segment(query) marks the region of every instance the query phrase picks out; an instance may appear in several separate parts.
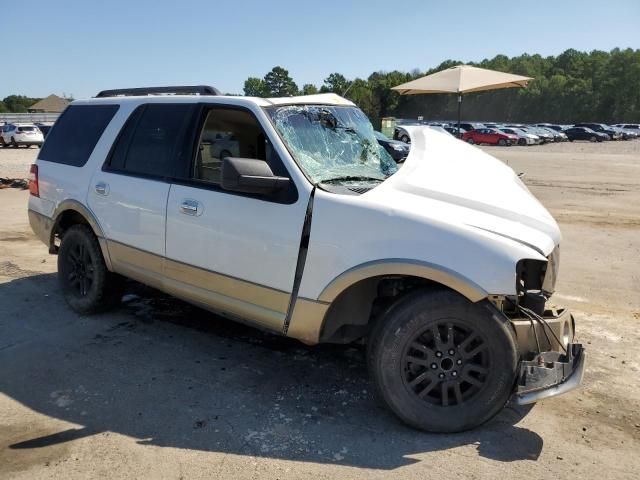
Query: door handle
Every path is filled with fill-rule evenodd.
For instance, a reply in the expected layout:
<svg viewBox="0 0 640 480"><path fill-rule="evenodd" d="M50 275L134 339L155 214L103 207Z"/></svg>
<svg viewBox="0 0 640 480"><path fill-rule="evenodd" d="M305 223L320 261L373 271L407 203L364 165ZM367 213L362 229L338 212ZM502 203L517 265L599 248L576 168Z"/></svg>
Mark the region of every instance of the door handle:
<svg viewBox="0 0 640 480"><path fill-rule="evenodd" d="M95 192L99 194L104 196L108 195L109 191L109 185L103 182L98 182L95 186Z"/></svg>
<svg viewBox="0 0 640 480"><path fill-rule="evenodd" d="M183 200L180 206L180 210L183 214L195 216L199 216L202 212L199 202L195 200Z"/></svg>

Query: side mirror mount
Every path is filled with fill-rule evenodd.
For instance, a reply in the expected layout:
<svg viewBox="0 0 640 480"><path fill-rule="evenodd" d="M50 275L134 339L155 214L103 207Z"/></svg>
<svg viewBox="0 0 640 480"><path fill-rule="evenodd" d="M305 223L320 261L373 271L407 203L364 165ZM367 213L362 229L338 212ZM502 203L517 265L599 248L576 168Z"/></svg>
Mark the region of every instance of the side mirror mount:
<svg viewBox="0 0 640 480"><path fill-rule="evenodd" d="M275 192L287 186L290 182L290 178L275 176L267 162L259 159L254 159L231 157L225 157L222 161L221 178L222 176L221 187L226 190L246 193L267 195Z"/></svg>

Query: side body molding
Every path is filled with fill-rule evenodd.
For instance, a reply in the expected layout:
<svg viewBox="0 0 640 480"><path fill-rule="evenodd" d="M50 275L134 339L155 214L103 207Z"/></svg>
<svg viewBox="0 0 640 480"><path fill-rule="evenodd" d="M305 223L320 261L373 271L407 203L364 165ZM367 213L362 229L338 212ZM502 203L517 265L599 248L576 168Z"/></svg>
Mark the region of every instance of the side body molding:
<svg viewBox="0 0 640 480"><path fill-rule="evenodd" d="M107 268L112 272L112 266L106 239L103 231L95 216L86 206L75 200L71 199L67 199L59 203L53 214L54 223L50 235L49 245L51 250L54 244L54 233L57 229L59 222L62 217L62 213L69 210L72 210L80 214L89 224L98 239Z"/></svg>
<svg viewBox="0 0 640 480"><path fill-rule="evenodd" d="M488 296L488 292L469 279L445 267L436 264L408 259L394 258L368 262L354 267L344 272L329 283L320 294L318 301L330 303L345 289L361 280L372 277L394 275L405 275L423 278L442 284L463 295L471 301L476 302Z"/></svg>

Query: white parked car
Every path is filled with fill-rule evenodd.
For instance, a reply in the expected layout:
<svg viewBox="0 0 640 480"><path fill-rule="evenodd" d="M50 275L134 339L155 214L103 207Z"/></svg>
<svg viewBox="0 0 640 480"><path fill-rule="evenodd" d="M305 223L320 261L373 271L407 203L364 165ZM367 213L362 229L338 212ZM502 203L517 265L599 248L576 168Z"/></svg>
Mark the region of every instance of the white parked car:
<svg viewBox="0 0 640 480"><path fill-rule="evenodd" d="M425 126L404 126L413 145L403 167L399 167L377 141L368 118L351 102L333 94L269 99L223 96L210 86L102 91L97 98L75 102L64 111L49 135L31 171L29 213L32 229L58 258L60 288L70 308L84 315L105 308L119 299L122 274L210 310L310 344L365 342L372 381L381 399L403 421L423 430L449 432L477 427L498 413L510 399L523 405L579 386L585 365L582 345L573 343L574 321L568 310L549 306L558 271L560 232L555 221L510 168L477 148ZM215 150L201 148L213 132L227 132L238 143L236 157L215 158ZM172 92L201 95L157 95Z"/></svg>
<svg viewBox="0 0 640 480"><path fill-rule="evenodd" d="M17 147L22 146L28 147L33 145L40 146L44 143L44 137L41 131L34 124L26 123L17 123L3 126L0 130L0 146L4 147L9 146Z"/></svg>
<svg viewBox="0 0 640 480"><path fill-rule="evenodd" d="M534 134L529 133L524 130L517 128L499 128L500 131L518 136L518 145L536 145L542 143L542 141L540 137Z"/></svg>

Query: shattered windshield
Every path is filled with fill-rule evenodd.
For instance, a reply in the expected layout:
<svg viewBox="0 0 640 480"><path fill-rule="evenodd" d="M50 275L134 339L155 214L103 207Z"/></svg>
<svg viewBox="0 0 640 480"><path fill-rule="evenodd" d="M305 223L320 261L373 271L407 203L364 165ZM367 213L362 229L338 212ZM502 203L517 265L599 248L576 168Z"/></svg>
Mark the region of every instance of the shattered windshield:
<svg viewBox="0 0 640 480"><path fill-rule="evenodd" d="M364 113L355 107L307 105L291 105L271 108L267 109L277 130L298 164L314 184L333 182L382 182L397 171L396 163L383 147L379 145L370 122Z"/></svg>

